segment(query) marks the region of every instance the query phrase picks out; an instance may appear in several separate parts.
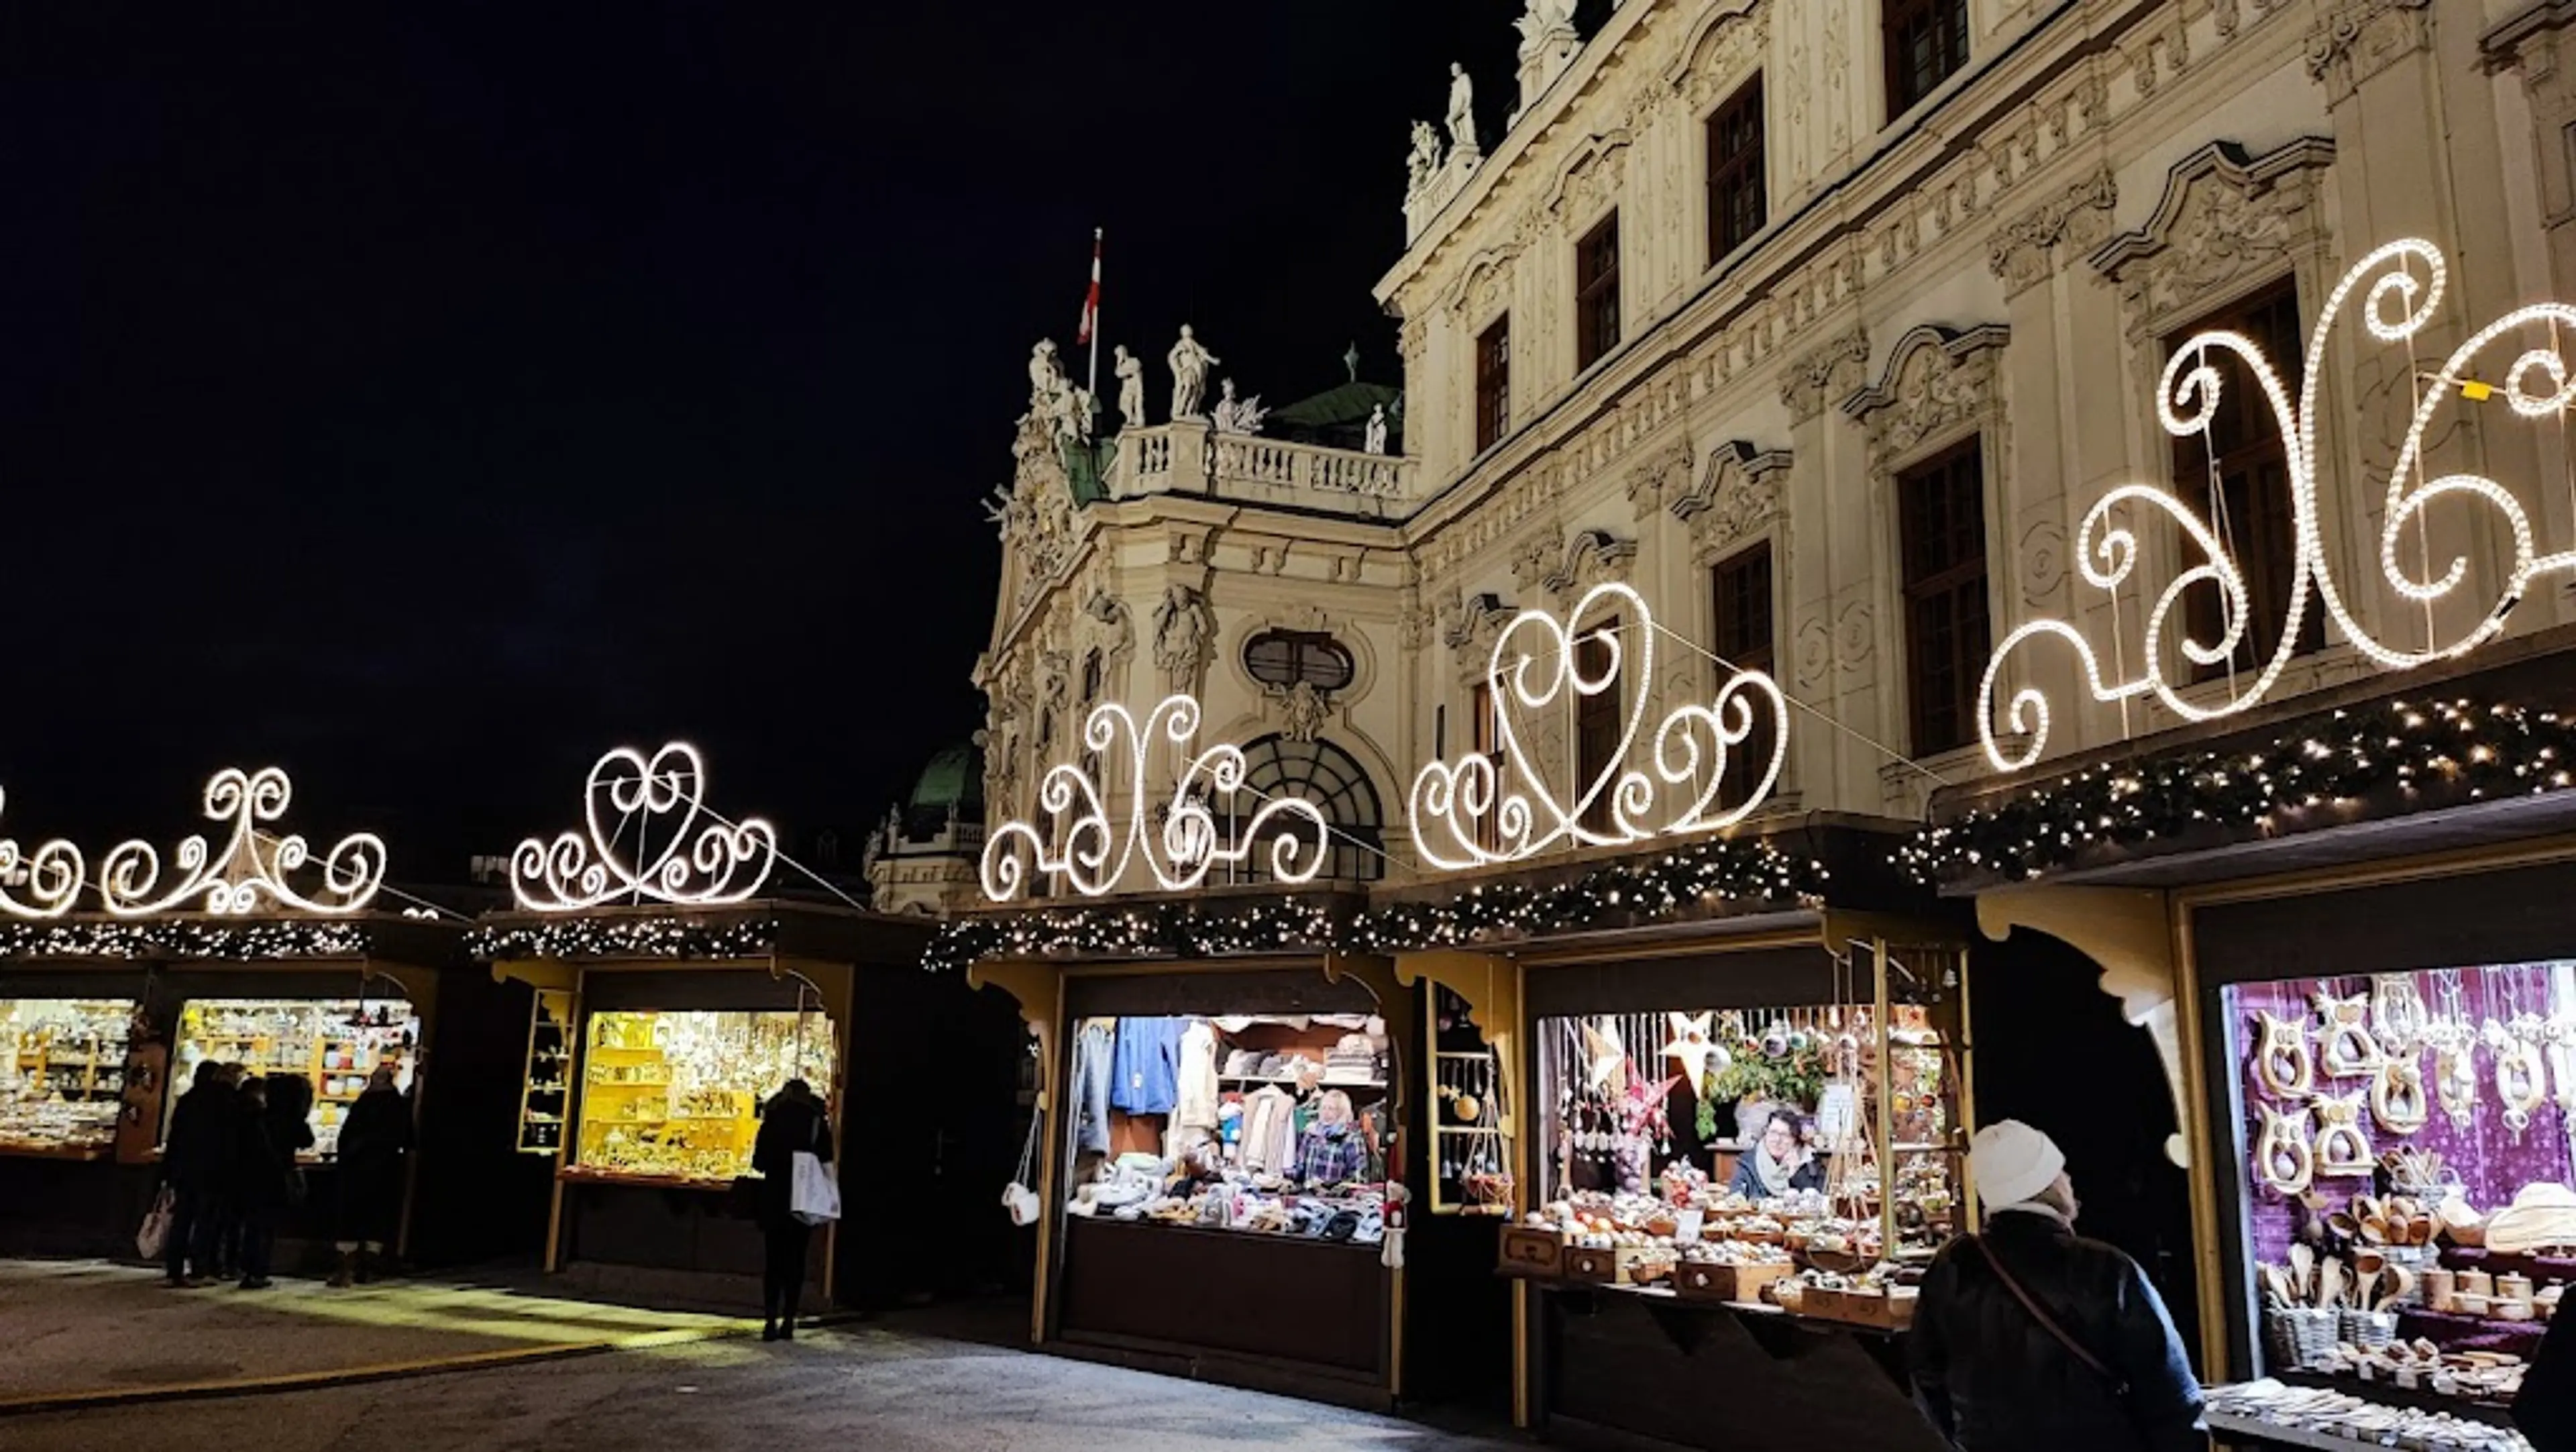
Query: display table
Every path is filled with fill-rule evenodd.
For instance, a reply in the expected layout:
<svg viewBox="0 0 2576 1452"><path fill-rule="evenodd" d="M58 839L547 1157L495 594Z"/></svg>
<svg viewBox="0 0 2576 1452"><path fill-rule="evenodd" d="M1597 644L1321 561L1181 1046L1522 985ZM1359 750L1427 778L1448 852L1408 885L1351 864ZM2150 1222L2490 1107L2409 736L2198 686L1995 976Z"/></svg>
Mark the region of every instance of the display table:
<svg viewBox="0 0 2576 1452"><path fill-rule="evenodd" d="M1391 1275L1381 1264L1379 1247L1247 1231L1208 1230L1080 1217L1066 1218L1057 1332L1067 1342L1196 1360L1205 1353L1290 1369L1285 1386L1302 1379L1351 1385L1318 1389L1327 1396L1386 1385L1390 1352Z"/></svg>

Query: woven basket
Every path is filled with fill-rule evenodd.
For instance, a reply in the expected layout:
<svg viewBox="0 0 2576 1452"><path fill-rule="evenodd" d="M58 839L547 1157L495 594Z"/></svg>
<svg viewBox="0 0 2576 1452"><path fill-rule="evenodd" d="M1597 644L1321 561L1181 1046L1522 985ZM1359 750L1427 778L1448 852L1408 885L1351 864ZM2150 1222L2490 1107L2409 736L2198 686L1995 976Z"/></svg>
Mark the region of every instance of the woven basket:
<svg viewBox="0 0 2576 1452"><path fill-rule="evenodd" d="M2398 1318L2395 1312L2378 1312L2344 1309L2339 1313L2337 1325L2342 1340L2367 1350L2380 1350L2396 1339Z"/></svg>

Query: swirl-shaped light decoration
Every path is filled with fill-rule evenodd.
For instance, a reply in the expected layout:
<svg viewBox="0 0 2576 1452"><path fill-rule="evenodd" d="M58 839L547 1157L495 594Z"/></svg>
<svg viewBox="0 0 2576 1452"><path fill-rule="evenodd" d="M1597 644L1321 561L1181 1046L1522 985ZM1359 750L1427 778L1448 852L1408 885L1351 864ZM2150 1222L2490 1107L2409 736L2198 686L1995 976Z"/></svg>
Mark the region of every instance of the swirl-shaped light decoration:
<svg viewBox="0 0 2576 1452"><path fill-rule="evenodd" d="M2547 328L2552 343L2519 353L2505 372L2502 391L2514 414L2531 419L2550 417L2576 403L2576 381L2555 337L2576 324L2576 307L2557 302L2536 303L2507 313L2460 344L2426 382L2387 480L2379 545L2381 576L2399 598L2428 605L2454 594L2467 581L2468 560L2456 555L2436 574L2428 557L2420 579L2399 560L2400 538L2439 500L2457 497L2482 503L2499 516L2513 540L2513 565L2476 625L2454 640L2417 649L2390 645L2353 616L2335 579L2320 520L2316 406L2329 334L2353 294L2367 286L2360 311L2368 334L2382 343L2404 343L2431 323L2445 291L2446 269L2441 252L2429 242L2412 238L2383 245L2352 267L2329 295L2309 339L2302 388L2294 406L2273 364L2252 340L2224 329L2198 335L2180 347L2163 372L2157 402L2159 422L2175 438L2205 437L2215 422L2222 382L2208 352L2230 352L2243 364L2278 423L2284 443L2295 523L2288 612L2272 654L2251 683L2214 706L2188 701L2166 677L2162 640L2186 591L2206 581L2221 591L2223 629L2216 642L2181 639L2183 657L2204 667L2229 659L2244 638L2252 603L2245 577L2213 530L2174 494L2145 484L2119 484L2092 507L2079 531L2077 557L2085 582L2110 593L2126 582L2140 559L2136 535L2112 516L2130 502L2169 515L2204 555L2204 562L2177 574L2146 613L2143 663L2134 678L2106 682L2099 658L2080 631L2062 619L2028 621L1997 644L1979 689L1979 728L1987 757L2001 772L2021 771L2044 755L2052 720L2045 692L2028 684L2012 692L1999 724L2024 744L2013 751L1999 738L1994 696L2006 658L2034 637L2056 636L2074 651L2094 701L2107 704L2150 695L2183 719L2197 721L2238 714L2263 701L2291 660L2308 607L2311 582L2324 614L2361 653L2385 668L2405 669L2466 654L2495 637L2538 576L2576 570L2576 549L2538 555L2528 511L2503 484L2476 474L2449 474L2413 483L2436 410L2453 394L2485 397L2469 366L2498 339L2525 327Z"/></svg>
<svg viewBox="0 0 2576 1452"><path fill-rule="evenodd" d="M777 864L776 828L760 817L729 823L704 807L707 774L701 752L688 742L665 743L648 758L639 749L621 746L603 755L589 771L584 790L584 830L522 840L511 854L511 886L519 908L540 912L576 912L616 902L659 902L682 907L718 906L748 901L766 882Z"/></svg>
<svg viewBox="0 0 2576 1452"><path fill-rule="evenodd" d="M32 853L24 852L15 838L0 838L0 915L22 919L45 920L60 917L73 906L86 880L86 861L75 845L59 838L42 843ZM0 793L0 807L5 807L5 793Z"/></svg>
<svg viewBox="0 0 2576 1452"><path fill-rule="evenodd" d="M1491 700L1534 712L1618 689L1632 640L1637 686L1616 748L1589 781L1578 783L1571 798L1550 786L1533 754L1518 740L1510 709L1497 709L1497 742L1512 778L1508 785L1494 759L1478 753L1427 763L1412 782L1408 806L1417 853L1431 867L1454 870L1523 860L1553 846L1613 846L1724 829L1744 819L1766 799L1779 774L1787 746L1787 703L1775 680L1760 671L1734 671L1709 704L1685 702L1666 715L1654 732L1649 756L1654 775L1628 765L1645 721L1653 661L1654 618L1642 596L1624 584L1608 581L1589 590L1563 621L1538 610L1524 611L1498 632L1486 675ZM1587 672L1573 624L1612 604L1633 627L1597 635L1605 646L1597 671ZM1713 810L1728 771L1758 767L1752 789L1732 808ZM1769 759L1747 764L1738 754L1767 716L1771 729ZM1697 791L1659 824L1650 821L1666 788ZM1606 794L1612 812L1608 830L1594 829L1583 820Z"/></svg>
<svg viewBox="0 0 2576 1452"><path fill-rule="evenodd" d="M1102 784L1075 761L1051 765L1039 783L1038 810L1055 827L1053 845L1037 824L1022 819L1003 822L989 834L981 862L981 883L988 900L1003 904L1021 895L1032 872L1059 876L1080 895L1098 898L1116 890L1139 858L1162 891L1186 891L1203 884L1217 866L1244 863L1267 835L1269 872L1279 883L1300 884L1315 878L1329 858L1329 824L1319 806L1301 797L1267 797L1249 816L1236 840L1228 843L1210 803L1246 790L1248 761L1240 746L1223 742L1186 759L1168 802L1157 803L1163 818L1160 829L1148 829L1147 781L1150 749L1158 738L1186 757L1202 723L1202 708L1194 695L1167 696L1140 723L1121 703L1101 703L1087 717L1082 738L1087 754L1105 754L1124 743L1126 787L1123 824L1113 819Z"/></svg>
<svg viewBox="0 0 2576 1452"><path fill-rule="evenodd" d="M228 767L209 778L202 796L205 818L231 827L224 847L217 853L201 833L182 840L173 856L181 880L166 891L158 890L163 867L157 850L138 838L117 845L101 861L97 887L107 912L122 917L140 917L181 909L192 899L202 898L204 912L236 916L261 911L264 897L276 910L330 916L364 911L380 890L389 857L385 843L373 833L354 833L338 841L320 861L321 890L310 896L293 887L289 876L314 860L302 834L273 837L260 826L282 818L292 798L291 782L282 768L266 767L253 772Z"/></svg>

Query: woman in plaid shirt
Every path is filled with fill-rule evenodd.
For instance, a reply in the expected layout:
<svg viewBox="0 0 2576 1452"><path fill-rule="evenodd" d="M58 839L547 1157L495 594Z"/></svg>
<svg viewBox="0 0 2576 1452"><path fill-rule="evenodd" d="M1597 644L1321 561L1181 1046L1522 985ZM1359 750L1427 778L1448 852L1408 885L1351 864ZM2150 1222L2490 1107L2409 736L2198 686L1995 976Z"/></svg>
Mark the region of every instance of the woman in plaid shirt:
<svg viewBox="0 0 2576 1452"><path fill-rule="evenodd" d="M1364 1175L1368 1159L1365 1139L1353 1121L1353 1107L1346 1093L1336 1089L1325 1091L1320 1097L1317 1118L1300 1140L1295 1161L1294 1179L1310 1187L1336 1186L1358 1180Z"/></svg>

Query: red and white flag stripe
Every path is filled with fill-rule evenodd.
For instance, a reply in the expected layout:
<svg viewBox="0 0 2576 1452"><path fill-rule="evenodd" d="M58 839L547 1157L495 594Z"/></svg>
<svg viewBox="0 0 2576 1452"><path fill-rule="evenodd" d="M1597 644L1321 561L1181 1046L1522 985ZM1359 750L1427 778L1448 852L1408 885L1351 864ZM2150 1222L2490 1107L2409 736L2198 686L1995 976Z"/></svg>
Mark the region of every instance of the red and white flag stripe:
<svg viewBox="0 0 2576 1452"><path fill-rule="evenodd" d="M1094 254L1089 284L1076 339L1077 346L1086 345L1091 341L1097 319L1100 296L1101 272L1101 233L1096 229Z"/></svg>

